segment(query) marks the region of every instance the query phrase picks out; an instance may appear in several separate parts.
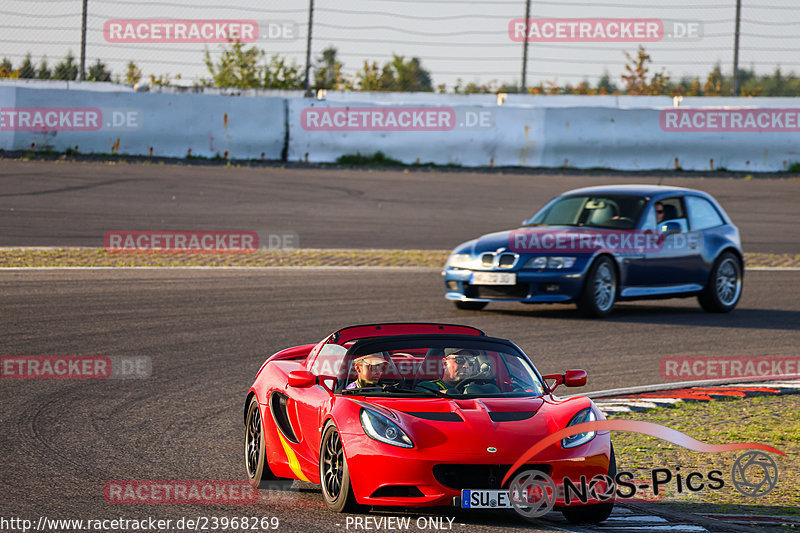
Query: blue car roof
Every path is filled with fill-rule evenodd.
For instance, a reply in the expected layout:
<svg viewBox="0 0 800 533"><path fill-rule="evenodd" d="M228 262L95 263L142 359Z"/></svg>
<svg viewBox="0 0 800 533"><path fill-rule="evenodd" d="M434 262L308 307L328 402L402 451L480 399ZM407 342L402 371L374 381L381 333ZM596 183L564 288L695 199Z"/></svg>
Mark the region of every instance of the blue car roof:
<svg viewBox="0 0 800 533"><path fill-rule="evenodd" d="M581 194L626 194L652 197L657 195L673 193L684 193L691 192L706 196L706 194L700 191L681 187L637 184L631 185L596 186L577 189L562 193L561 196Z"/></svg>

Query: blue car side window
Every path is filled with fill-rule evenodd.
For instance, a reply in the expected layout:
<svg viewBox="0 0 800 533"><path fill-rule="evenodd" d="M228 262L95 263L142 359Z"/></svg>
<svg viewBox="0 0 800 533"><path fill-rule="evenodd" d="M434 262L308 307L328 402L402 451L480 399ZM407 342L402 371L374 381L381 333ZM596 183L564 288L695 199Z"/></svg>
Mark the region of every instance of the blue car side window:
<svg viewBox="0 0 800 533"><path fill-rule="evenodd" d="M692 196L686 196L686 203L692 230L698 231L719 226L724 224L723 220L712 204L703 198Z"/></svg>
<svg viewBox="0 0 800 533"><path fill-rule="evenodd" d="M688 222L681 197L673 197L660 200L656 204L660 204L663 211L662 220L658 222L658 227L659 231L664 232L668 230L665 224L669 222L671 227L677 224L680 228L680 233L684 233L688 232Z"/></svg>

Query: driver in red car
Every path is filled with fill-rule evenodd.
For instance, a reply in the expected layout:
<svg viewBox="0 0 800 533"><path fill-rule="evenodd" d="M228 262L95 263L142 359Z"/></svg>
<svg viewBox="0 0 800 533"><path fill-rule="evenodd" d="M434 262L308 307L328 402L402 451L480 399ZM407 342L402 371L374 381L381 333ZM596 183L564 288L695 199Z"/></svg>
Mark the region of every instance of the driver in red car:
<svg viewBox="0 0 800 533"><path fill-rule="evenodd" d="M447 355L442 359L443 369L442 377L436 380L424 381L417 385L417 389L436 391L452 391L456 393L463 393L456 387L464 381L463 394L499 393L500 389L492 383L484 383L491 379L491 370L488 364L480 365L478 354L471 350L465 349L459 349ZM464 382L473 378L477 381ZM478 384L477 379L485 382Z"/></svg>

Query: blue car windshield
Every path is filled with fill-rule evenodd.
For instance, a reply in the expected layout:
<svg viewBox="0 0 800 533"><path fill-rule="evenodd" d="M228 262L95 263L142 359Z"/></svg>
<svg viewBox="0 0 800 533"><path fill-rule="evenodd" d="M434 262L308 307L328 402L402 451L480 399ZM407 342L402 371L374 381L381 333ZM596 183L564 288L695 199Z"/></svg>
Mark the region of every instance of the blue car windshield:
<svg viewBox="0 0 800 533"><path fill-rule="evenodd" d="M526 221L526 226L568 226L619 229L634 229L647 202L646 198L638 196L626 195L570 195L556 198L548 204L532 218Z"/></svg>

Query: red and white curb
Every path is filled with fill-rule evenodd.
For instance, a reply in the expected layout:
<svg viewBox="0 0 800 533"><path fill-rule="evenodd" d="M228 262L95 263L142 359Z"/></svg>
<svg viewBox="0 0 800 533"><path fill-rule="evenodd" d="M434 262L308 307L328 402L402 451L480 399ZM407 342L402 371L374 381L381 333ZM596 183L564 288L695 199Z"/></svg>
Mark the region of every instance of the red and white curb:
<svg viewBox="0 0 800 533"><path fill-rule="evenodd" d="M760 381L752 380L723 383L715 382L691 382L692 386L683 386L672 384L661 385L661 389L656 386L632 388L613 391L602 391L598 393L588 393L587 396L593 397L596 405L606 415L622 413L641 412L660 407L670 407L683 402L702 402L723 399L800 393L800 379L766 380Z"/></svg>

